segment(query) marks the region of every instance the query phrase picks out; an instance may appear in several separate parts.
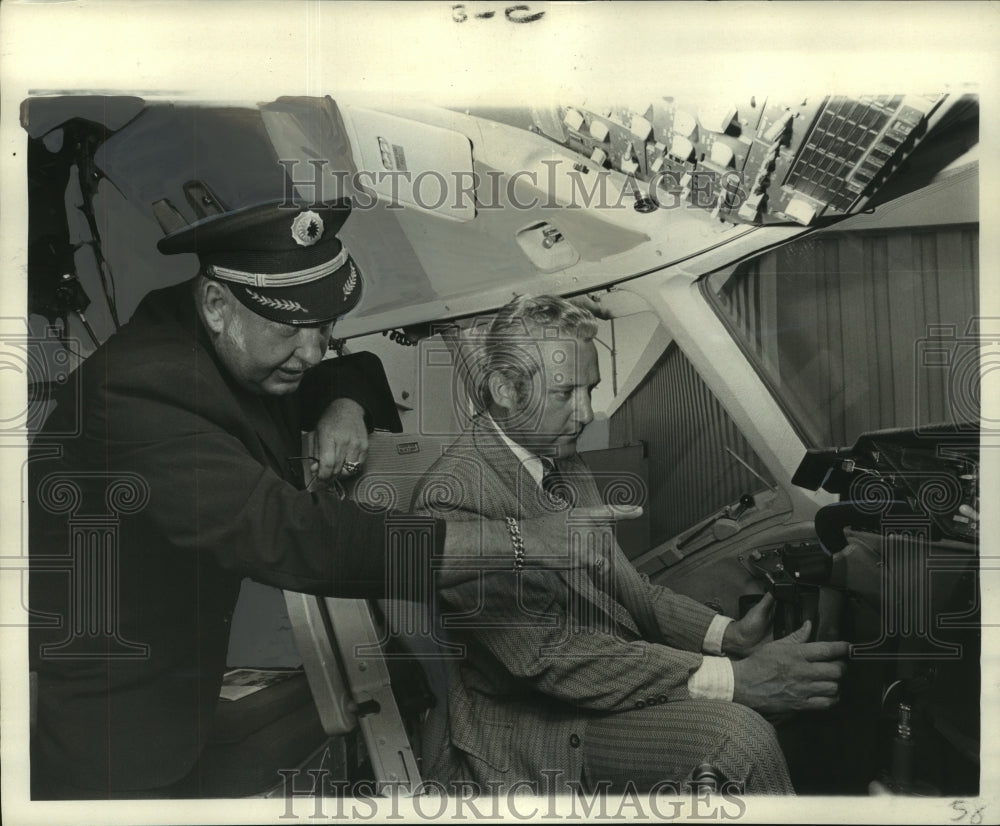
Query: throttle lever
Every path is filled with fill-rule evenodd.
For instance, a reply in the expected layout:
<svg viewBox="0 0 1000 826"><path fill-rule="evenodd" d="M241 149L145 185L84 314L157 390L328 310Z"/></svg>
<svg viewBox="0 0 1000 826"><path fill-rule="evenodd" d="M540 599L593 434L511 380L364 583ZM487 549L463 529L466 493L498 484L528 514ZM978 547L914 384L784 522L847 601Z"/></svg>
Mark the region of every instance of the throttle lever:
<svg viewBox="0 0 1000 826"><path fill-rule="evenodd" d="M753 550L745 561L741 554L737 559L746 566L752 575L765 581L765 588L774 596L776 603L773 626L775 640L783 637L799 628L806 619L813 620L811 639L817 639L820 622L820 593L823 586L829 583L832 573L832 556L817 544L805 542L797 545L787 544L783 546L766 550Z"/></svg>

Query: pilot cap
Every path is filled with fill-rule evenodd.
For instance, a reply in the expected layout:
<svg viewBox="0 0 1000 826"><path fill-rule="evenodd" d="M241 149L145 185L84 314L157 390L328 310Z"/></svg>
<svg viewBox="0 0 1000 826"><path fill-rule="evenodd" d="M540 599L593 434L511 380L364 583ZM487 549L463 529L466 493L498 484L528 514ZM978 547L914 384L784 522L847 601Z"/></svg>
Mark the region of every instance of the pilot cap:
<svg viewBox="0 0 1000 826"><path fill-rule="evenodd" d="M339 200L328 206L287 208L280 200L208 217L163 237L156 246L163 254L196 253L205 275L225 283L243 304L260 316L281 323L298 326L323 324L341 317L357 305L361 292L361 275L346 248L336 236L351 212L350 200Z"/></svg>

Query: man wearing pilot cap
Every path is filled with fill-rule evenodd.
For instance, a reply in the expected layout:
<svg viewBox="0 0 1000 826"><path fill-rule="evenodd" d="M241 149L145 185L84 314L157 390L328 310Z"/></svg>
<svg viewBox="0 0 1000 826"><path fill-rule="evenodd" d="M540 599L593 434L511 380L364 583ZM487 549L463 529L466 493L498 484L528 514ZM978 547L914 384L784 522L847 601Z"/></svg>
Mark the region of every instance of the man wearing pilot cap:
<svg viewBox="0 0 1000 826"><path fill-rule="evenodd" d="M161 253L196 253L200 270L193 280L146 295L129 322L85 360L32 445L29 467L30 607L38 618L30 635L32 670L38 673L37 722L32 754L33 797L58 798L198 796L204 792L199 759L209 735L226 661L230 620L244 576L280 588L331 596L376 598L396 587L387 572L408 570L407 561L388 563L385 514L372 514L313 487L302 471L301 433L315 432L312 473L321 479L347 473L364 459L371 428L402 429L379 359L367 353L323 360L336 320L356 306L364 287L361 273L336 235L351 211L348 202L292 210L274 202L206 218L160 239ZM433 558L448 564L441 578L458 577L452 559L483 554L511 563L509 527L498 522L445 525L428 519ZM565 553L565 517L525 521L520 529L527 555ZM79 532L99 522L114 524L113 539L97 547L78 541ZM607 521L607 509L594 509L594 520Z"/></svg>
<svg viewBox="0 0 1000 826"><path fill-rule="evenodd" d="M354 308L360 299L361 285L356 265L336 235L350 214L350 202L342 199L333 205L304 209L289 209L280 202L267 203L219 216L209 217L164 237L156 246L165 254L192 252L198 255L203 274L225 282L242 303L259 315L271 320L296 326L315 325L330 322Z"/></svg>
<svg viewBox="0 0 1000 826"><path fill-rule="evenodd" d="M334 321L357 306L363 287L357 266L336 234L350 214L350 202L345 200L328 207L289 210L278 201L204 219L162 238L157 246L165 254L192 252L198 255L200 270L195 292L201 300L205 326L218 355L234 378L252 392L278 396L296 391L306 371L320 362L326 352ZM357 416L340 416L337 428L329 428L313 468L321 481L341 472L353 473L362 464L367 448L367 431L360 417L362 410L340 401L340 409L353 409ZM399 431L398 417L387 395L382 404L391 429Z"/></svg>

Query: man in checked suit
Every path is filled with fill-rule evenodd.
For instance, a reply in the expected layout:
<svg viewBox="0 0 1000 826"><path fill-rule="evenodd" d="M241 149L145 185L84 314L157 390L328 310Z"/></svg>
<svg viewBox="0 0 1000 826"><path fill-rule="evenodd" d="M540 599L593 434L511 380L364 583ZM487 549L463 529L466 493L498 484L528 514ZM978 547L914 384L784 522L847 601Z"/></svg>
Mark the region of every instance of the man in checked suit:
<svg viewBox="0 0 1000 826"><path fill-rule="evenodd" d="M594 337L597 327L590 312L556 297L517 298L502 309L481 336L470 383L477 413L468 429L429 470L414 494L414 510L453 520L507 518L516 550L519 521L564 508L568 531L596 544L595 563L587 569L495 572L439 592L451 642L463 646L462 659L448 663L448 718L428 720L424 776L448 784L469 780L493 790L527 785L536 790L677 791L706 762L750 794L794 794L774 728L759 714L831 707L836 701L847 649L846 642L807 643L809 624L782 640L765 644L774 604L768 595L739 622L724 618L701 603L651 583L626 560L609 531L575 530L570 506L596 505L601 501L592 475L576 452L576 441L593 416L590 395L600 379Z"/></svg>

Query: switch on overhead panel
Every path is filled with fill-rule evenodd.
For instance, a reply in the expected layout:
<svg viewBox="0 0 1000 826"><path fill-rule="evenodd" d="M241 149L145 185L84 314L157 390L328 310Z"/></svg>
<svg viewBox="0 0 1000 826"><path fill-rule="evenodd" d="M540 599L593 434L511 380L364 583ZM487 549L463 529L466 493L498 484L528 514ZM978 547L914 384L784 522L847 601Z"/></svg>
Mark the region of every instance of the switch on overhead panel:
<svg viewBox="0 0 1000 826"><path fill-rule="evenodd" d="M674 134L686 138L690 138L693 134L696 128L696 120L694 116L687 112L682 110L677 110L674 115L673 124L673 130Z"/></svg>
<svg viewBox="0 0 1000 826"><path fill-rule="evenodd" d="M790 111L785 111L767 130L763 136L764 141L771 142L778 140L783 137L788 127L794 118L794 113Z"/></svg>
<svg viewBox="0 0 1000 826"><path fill-rule="evenodd" d="M568 108L563 120L564 124L572 131L580 131L583 125L584 121L583 115L578 111L572 108Z"/></svg>
<svg viewBox="0 0 1000 826"><path fill-rule="evenodd" d="M591 136L596 140L602 142L607 140L609 135L609 129L604 123L598 120L592 120L589 131Z"/></svg>
<svg viewBox="0 0 1000 826"><path fill-rule="evenodd" d="M718 140L713 143L710 156L713 163L721 167L727 167L734 160L734 154L732 148Z"/></svg>
<svg viewBox="0 0 1000 826"><path fill-rule="evenodd" d="M632 118L630 127L631 131L639 141L646 142L652 135L652 124L644 117L636 115Z"/></svg>
<svg viewBox="0 0 1000 826"><path fill-rule="evenodd" d="M688 161L694 152L694 147L690 140L679 135L675 135L671 143L670 152L671 155L681 161Z"/></svg>
<svg viewBox="0 0 1000 826"><path fill-rule="evenodd" d="M722 133L729 127L737 113L737 109L734 105L722 103L724 104L703 104L698 107L697 119L700 125L710 131Z"/></svg>
<svg viewBox="0 0 1000 826"><path fill-rule="evenodd" d="M549 273L564 269L573 265L579 260L579 254L572 245L557 228L545 222L525 227L516 233L515 239L520 247L540 272Z"/></svg>
<svg viewBox="0 0 1000 826"><path fill-rule="evenodd" d="M785 214L790 218L804 225L810 224L817 212L816 206L800 198L795 198L784 209Z"/></svg>

